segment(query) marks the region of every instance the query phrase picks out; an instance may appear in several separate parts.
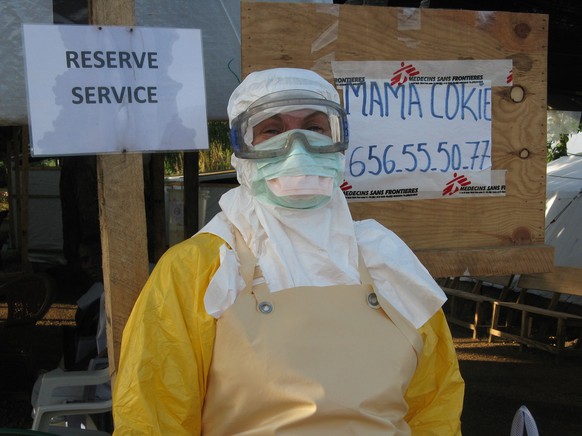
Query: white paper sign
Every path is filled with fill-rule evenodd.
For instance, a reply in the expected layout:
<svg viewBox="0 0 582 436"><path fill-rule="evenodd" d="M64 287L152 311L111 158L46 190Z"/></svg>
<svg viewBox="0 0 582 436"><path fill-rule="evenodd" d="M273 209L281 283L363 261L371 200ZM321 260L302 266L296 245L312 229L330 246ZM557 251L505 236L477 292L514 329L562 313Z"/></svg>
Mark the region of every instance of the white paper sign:
<svg viewBox="0 0 582 436"><path fill-rule="evenodd" d="M511 83L511 61L498 64L494 61L477 66L466 64L462 61L437 61L431 62L409 61L405 62L333 62L333 68L336 84L343 92L344 105L348 114L350 130L350 146L346 154L346 178L342 188L347 198L353 201L366 201L400 199L456 198L460 196L505 195L504 172L491 172L491 126L492 118L491 95L491 79L498 85Z"/></svg>
<svg viewBox="0 0 582 436"><path fill-rule="evenodd" d="M195 29L176 29L127 27L32 25L24 24L23 28L29 112L33 156L46 156L150 151L166 151L208 149L208 140L204 80L200 31Z"/></svg>

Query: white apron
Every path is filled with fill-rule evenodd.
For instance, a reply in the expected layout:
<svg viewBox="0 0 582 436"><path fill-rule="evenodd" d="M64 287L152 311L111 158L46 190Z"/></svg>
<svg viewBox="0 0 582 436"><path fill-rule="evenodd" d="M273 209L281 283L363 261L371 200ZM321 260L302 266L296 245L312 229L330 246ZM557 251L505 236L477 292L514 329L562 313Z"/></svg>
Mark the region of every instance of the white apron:
<svg viewBox="0 0 582 436"><path fill-rule="evenodd" d="M404 419L408 409L404 396L417 364L417 356L422 352L422 340L416 329L385 300L375 294L365 267L360 271L366 284L321 287L305 286L270 293L258 270L253 274L254 258L241 238L237 238L237 248L247 286L234 303L217 321L216 338L203 411L202 433L206 435L324 434L409 435L411 431Z"/></svg>

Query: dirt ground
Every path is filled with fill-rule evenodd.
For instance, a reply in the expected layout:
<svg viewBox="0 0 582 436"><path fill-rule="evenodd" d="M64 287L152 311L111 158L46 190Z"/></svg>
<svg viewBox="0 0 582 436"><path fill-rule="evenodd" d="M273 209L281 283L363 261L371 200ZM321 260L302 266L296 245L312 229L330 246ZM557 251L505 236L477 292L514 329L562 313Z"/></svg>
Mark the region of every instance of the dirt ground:
<svg viewBox="0 0 582 436"><path fill-rule="evenodd" d="M512 419L519 406L524 405L529 409L536 421L541 436L569 436L582 435L582 358L578 357L561 358L558 363L554 356L538 350L528 349L521 351L518 344L497 340L490 344L485 340L472 340L467 331L453 325L452 331L458 355L461 372L466 384L464 408L462 419L463 434L469 436L509 435Z"/></svg>
<svg viewBox="0 0 582 436"><path fill-rule="evenodd" d="M540 351L527 349L523 351L514 343L497 340L491 344L484 340L471 340L468 330L453 326L452 331L458 354L461 371L466 383L466 392L462 423L463 435L468 436L496 436L509 435L512 419L520 405L526 405L536 420L541 436L556 436L582 435L582 358L564 358L558 363L552 355ZM36 364L38 370L55 368L62 356L63 330L74 324L74 305L60 303L54 305L47 320L38 326L33 345L37 356ZM3 380L0 386L0 427L30 428L30 384L18 379L14 368L3 368Z"/></svg>

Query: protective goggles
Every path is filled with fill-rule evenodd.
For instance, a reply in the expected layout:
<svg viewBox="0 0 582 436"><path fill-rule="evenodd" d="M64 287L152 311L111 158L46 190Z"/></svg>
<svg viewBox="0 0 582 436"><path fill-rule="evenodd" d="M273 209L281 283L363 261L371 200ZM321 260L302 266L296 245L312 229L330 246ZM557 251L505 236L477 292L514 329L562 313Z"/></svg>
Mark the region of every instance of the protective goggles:
<svg viewBox="0 0 582 436"><path fill-rule="evenodd" d="M291 150L294 141L299 140L308 151L314 153L330 153L343 151L347 150L349 139L347 117L343 108L335 102L322 98L319 94L309 91L284 91L270 94L256 101L244 112L231 121L230 139L236 156L245 159L259 159L270 158L285 155Z"/></svg>

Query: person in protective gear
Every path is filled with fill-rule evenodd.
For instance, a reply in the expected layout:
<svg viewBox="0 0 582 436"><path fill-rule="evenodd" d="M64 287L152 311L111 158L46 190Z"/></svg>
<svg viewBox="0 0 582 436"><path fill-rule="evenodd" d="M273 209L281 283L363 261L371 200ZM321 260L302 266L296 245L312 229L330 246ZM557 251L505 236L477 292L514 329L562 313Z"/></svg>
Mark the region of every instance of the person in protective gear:
<svg viewBox="0 0 582 436"><path fill-rule="evenodd" d="M139 297L125 327L113 399L115 434L189 435L194 434L416 434L459 435L464 388L451 336L441 308L446 296L404 242L375 220L353 221L341 188L345 151L348 145L348 123L336 89L318 74L304 69L281 68L250 73L231 95L228 108L234 154L232 161L240 186L225 193L220 200L221 211L193 237L170 248L158 262Z"/></svg>

